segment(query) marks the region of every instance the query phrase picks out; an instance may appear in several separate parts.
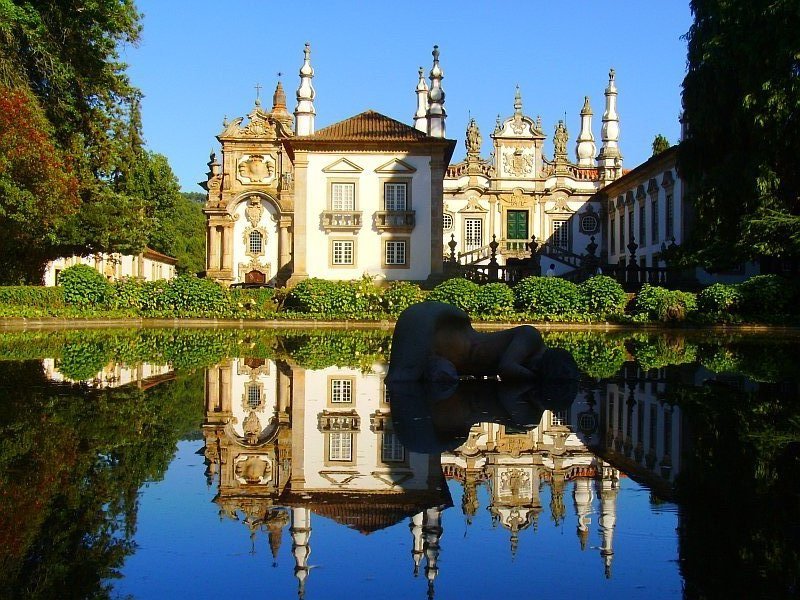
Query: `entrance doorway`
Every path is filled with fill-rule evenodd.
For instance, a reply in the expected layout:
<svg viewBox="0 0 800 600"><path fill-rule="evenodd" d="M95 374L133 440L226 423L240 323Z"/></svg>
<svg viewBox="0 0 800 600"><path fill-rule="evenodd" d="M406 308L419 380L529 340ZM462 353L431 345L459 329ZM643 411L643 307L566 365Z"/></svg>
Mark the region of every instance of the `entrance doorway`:
<svg viewBox="0 0 800 600"><path fill-rule="evenodd" d="M244 283L249 284L262 284L266 283L266 276L263 272L255 270L251 270L245 274L245 279Z"/></svg>

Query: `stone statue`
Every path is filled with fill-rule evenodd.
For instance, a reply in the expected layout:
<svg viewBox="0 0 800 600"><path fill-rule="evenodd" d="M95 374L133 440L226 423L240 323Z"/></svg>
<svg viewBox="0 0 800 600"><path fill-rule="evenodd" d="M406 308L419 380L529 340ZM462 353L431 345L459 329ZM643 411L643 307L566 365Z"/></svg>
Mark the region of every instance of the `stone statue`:
<svg viewBox="0 0 800 600"><path fill-rule="evenodd" d="M474 119L470 119L466 134L465 144L468 154L479 155L482 142L482 138L478 127Z"/></svg>
<svg viewBox="0 0 800 600"><path fill-rule="evenodd" d="M567 150L568 134L563 121L559 119L556 129L553 140L556 157L565 157L567 154Z"/></svg>
<svg viewBox="0 0 800 600"><path fill-rule="evenodd" d="M391 355L387 378L387 382L417 381L456 382L462 377L477 378L499 378L503 381L527 381L551 378L577 380L578 371L572 356L562 351L547 349L538 330L527 325L490 333L477 332L472 327L468 314L452 305L438 302L424 302L412 306L401 313L394 330Z"/></svg>

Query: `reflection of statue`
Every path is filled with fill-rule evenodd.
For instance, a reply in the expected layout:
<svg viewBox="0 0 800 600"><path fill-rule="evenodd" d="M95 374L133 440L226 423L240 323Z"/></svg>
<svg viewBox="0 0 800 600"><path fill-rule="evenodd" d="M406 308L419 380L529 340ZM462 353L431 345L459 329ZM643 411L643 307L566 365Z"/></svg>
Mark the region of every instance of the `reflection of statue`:
<svg viewBox="0 0 800 600"><path fill-rule="evenodd" d="M539 378L577 378L577 369L573 359L553 350L546 350L540 333L533 326L522 326L491 333L483 333L473 330L467 313L451 305L438 302L425 302L408 307L399 317L394 331L392 350L387 381L452 381L461 376L500 378L504 381L533 380Z"/></svg>
<svg viewBox="0 0 800 600"><path fill-rule="evenodd" d="M468 154L479 154L482 142L482 140L479 129L474 119L470 119L466 134L465 144Z"/></svg>

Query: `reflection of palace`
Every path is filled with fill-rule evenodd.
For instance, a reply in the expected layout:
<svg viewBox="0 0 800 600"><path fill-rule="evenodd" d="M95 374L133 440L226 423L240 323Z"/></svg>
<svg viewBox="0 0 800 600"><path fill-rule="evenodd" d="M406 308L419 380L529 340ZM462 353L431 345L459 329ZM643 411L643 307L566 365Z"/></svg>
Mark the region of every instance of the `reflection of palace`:
<svg viewBox="0 0 800 600"><path fill-rule="evenodd" d="M266 533L275 558L285 532L291 537L296 574L301 596L308 576L313 512L366 534L408 520L414 573L423 572L432 591L437 574L442 530L441 511L450 504L444 476L463 485L462 508L469 522L479 509L478 488L487 486L491 519L509 532L511 552L515 552L523 530L535 531L543 507L542 492L549 488L549 515L557 525L567 518L570 481L579 546L597 548L607 576L611 574L617 496L622 469L637 479L647 472L671 482L677 459L679 415L658 402L659 381L601 383L594 390L582 391L567 410L544 412L538 426L529 431L492 423L474 425L465 444L441 457L405 451L392 430L389 401L381 375L347 368L305 369L288 362L259 359L233 359L208 369L206 383L205 452L209 484L218 478L220 514L245 522L254 542L259 531ZM599 541L591 546L591 535Z"/></svg>
<svg viewBox="0 0 800 600"><path fill-rule="evenodd" d="M171 367L167 365L158 365L146 363L130 366L120 363L110 362L90 378L79 380L95 388L115 388L135 383L139 387L145 389L175 377ZM58 359L47 358L42 361L45 375L50 381L59 382L76 383L77 381L61 371Z"/></svg>

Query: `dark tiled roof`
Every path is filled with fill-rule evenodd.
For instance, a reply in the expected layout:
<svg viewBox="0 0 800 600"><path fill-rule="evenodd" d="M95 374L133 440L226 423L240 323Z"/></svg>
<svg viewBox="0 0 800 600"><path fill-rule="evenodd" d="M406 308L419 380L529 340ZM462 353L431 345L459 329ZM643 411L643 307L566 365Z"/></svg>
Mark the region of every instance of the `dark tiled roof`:
<svg viewBox="0 0 800 600"><path fill-rule="evenodd" d="M319 130L312 135L295 138L299 141L304 140L359 141L415 141L431 139L428 135L408 125L371 110L369 110Z"/></svg>

